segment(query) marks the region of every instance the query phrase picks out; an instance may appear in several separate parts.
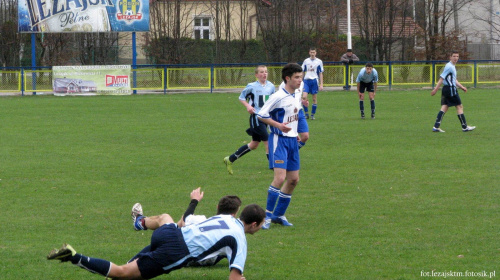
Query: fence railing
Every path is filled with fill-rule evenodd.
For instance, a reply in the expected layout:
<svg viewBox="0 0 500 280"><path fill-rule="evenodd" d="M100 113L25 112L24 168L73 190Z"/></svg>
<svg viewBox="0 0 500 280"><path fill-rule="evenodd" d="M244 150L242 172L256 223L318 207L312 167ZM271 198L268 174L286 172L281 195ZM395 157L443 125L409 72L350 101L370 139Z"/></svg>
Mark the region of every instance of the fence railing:
<svg viewBox="0 0 500 280"><path fill-rule="evenodd" d="M255 68L260 64L230 64L220 65L215 64L211 65L134 65L130 75L131 86L133 91L160 92L166 93L170 91L185 90L213 91L218 90L243 88L249 83L255 81ZM373 63L379 75L379 88L424 88L434 87L447 61L397 61L393 62L377 62ZM52 72L51 67L24 68L18 67L2 67L0 71L0 92L21 93L52 92ZM476 60L474 61L460 61L457 65L457 78L461 83L470 87L488 87L500 85L500 60ZM364 67L364 63L348 65L337 62L324 62L324 87L346 87L356 84L355 80L360 70ZM284 63L268 64L268 80L278 86L281 82L281 70Z"/></svg>

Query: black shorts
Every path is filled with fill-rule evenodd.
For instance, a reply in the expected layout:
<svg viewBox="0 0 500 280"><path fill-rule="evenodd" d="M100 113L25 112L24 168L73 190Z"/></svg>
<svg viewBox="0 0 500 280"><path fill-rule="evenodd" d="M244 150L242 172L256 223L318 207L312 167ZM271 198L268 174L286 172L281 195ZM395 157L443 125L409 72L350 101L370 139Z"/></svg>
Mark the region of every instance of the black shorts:
<svg viewBox="0 0 500 280"><path fill-rule="evenodd" d="M142 278L149 279L168 273L173 270L179 269L187 265L190 260L188 257L190 253L185 242L181 231L176 224L170 223L172 224L164 224L153 232L151 239L150 251L145 250L137 255L138 260L137 263Z"/></svg>
<svg viewBox="0 0 500 280"><path fill-rule="evenodd" d="M258 119L256 114L252 114L249 119L250 127L246 131L249 136L251 136L253 141L261 142L262 141L268 141L269 135L267 127L267 125Z"/></svg>
<svg viewBox="0 0 500 280"><path fill-rule="evenodd" d="M462 104L458 91L456 87L445 86L442 88L441 105L446 105L449 107L457 106Z"/></svg>
<svg viewBox="0 0 500 280"><path fill-rule="evenodd" d="M366 88L366 91L370 92L374 92L374 86L373 82L368 83L360 82L360 86L359 91L360 93L364 93Z"/></svg>

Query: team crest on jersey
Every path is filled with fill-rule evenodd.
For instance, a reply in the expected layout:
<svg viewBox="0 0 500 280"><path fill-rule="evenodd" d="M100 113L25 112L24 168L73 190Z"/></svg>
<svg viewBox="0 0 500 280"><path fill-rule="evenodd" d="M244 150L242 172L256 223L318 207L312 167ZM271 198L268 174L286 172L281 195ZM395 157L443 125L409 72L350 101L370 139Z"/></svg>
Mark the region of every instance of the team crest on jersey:
<svg viewBox="0 0 500 280"><path fill-rule="evenodd" d="M130 22L142 19L143 15L140 11L141 5L141 1L139 0L119 0L118 2L119 10L121 11L116 14L117 19Z"/></svg>
<svg viewBox="0 0 500 280"><path fill-rule="evenodd" d="M294 113L297 113L298 111L298 109L296 107L294 110Z"/></svg>

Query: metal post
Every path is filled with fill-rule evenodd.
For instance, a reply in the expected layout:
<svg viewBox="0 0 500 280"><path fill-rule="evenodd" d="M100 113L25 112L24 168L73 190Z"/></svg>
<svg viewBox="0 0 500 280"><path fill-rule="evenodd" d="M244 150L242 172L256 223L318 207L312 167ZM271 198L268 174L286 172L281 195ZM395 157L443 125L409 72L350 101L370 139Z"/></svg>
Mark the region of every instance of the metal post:
<svg viewBox="0 0 500 280"><path fill-rule="evenodd" d="M35 71L36 69L36 40L35 33L31 33L31 50L32 50L31 54L32 70ZM36 73L34 72L32 72L32 86L33 90L36 90ZM33 95L36 95L36 91L33 91Z"/></svg>
<svg viewBox="0 0 500 280"><path fill-rule="evenodd" d="M136 32L132 32L132 56L133 54L132 61L132 68L133 70L137 69L136 62L137 62L136 53ZM133 87L136 88L137 88L137 75L136 71L133 71ZM137 90L135 88L133 91L133 94L137 94Z"/></svg>

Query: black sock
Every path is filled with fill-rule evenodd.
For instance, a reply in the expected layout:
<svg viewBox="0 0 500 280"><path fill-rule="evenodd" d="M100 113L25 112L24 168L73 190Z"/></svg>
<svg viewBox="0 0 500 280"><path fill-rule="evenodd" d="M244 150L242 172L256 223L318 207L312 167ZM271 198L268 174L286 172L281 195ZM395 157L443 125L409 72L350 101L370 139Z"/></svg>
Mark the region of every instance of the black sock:
<svg viewBox="0 0 500 280"><path fill-rule="evenodd" d="M364 115L364 103L361 99L359 102L359 104L360 110L362 115Z"/></svg>
<svg viewBox="0 0 500 280"><path fill-rule="evenodd" d="M247 153L251 151L251 150L248 145L243 145L233 154L229 157L229 160L232 162L236 161L237 159L241 157Z"/></svg>
<svg viewBox="0 0 500 280"><path fill-rule="evenodd" d="M375 101L373 100L370 101L371 107L371 113L374 114L375 114Z"/></svg>
<svg viewBox="0 0 500 280"><path fill-rule="evenodd" d="M72 257L71 262L76 265L93 273L96 273L102 275L106 277L108 274L111 268L111 262L101 259L95 258L91 258L77 253Z"/></svg>
<svg viewBox="0 0 500 280"><path fill-rule="evenodd" d="M443 117L445 113L444 111L439 111L439 113L438 113L434 127L437 128L439 128Z"/></svg>
<svg viewBox="0 0 500 280"><path fill-rule="evenodd" d="M466 120L464 114L460 114L459 116L458 114L458 117L461 123L461 125L463 129L467 128L467 125Z"/></svg>

